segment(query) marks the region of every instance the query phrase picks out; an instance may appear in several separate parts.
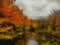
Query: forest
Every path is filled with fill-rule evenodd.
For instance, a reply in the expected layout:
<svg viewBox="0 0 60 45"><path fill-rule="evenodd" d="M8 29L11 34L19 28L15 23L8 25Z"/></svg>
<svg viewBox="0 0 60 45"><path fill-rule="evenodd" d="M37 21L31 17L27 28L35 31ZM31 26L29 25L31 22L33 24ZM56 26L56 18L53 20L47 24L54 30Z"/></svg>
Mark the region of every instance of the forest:
<svg viewBox="0 0 60 45"><path fill-rule="evenodd" d="M22 10L21 10L15 5L13 5L13 2L14 0L13 1L11 0L10 1L6 0L1 0L0 7L0 39L8 39L6 40L10 39L14 39L12 38L17 37L19 40L19 38L25 41L26 42L29 40L31 33L35 33L34 32L39 36L36 36L36 40L38 41L40 45L60 45L60 10L53 10L53 13L49 14L50 15L46 18L41 18L37 20L31 20L29 19L25 16L23 14ZM17 41L16 43L18 43ZM23 45L22 43L21 45Z"/></svg>

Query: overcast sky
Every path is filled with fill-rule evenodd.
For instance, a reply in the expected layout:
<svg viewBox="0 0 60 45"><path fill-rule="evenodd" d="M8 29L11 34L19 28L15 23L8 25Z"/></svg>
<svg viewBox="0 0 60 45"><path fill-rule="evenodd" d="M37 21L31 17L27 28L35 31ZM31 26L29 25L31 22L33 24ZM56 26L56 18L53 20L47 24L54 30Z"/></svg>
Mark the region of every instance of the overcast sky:
<svg viewBox="0 0 60 45"><path fill-rule="evenodd" d="M53 9L57 9L55 10L60 9L60 0L16 0L15 3L19 8L23 10L23 14L29 18L30 19L38 19L40 17L46 17L50 14Z"/></svg>

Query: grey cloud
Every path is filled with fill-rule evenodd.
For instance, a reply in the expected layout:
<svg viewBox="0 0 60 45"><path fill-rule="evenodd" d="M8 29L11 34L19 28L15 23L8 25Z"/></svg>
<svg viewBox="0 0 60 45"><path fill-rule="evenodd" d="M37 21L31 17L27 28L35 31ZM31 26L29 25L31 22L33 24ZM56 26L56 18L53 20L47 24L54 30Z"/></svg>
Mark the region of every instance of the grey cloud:
<svg viewBox="0 0 60 45"><path fill-rule="evenodd" d="M52 9L60 9L60 0L16 0L15 4L21 9L23 10L23 14L29 18L30 19L38 19L40 17L47 17L51 12L52 11L54 10Z"/></svg>

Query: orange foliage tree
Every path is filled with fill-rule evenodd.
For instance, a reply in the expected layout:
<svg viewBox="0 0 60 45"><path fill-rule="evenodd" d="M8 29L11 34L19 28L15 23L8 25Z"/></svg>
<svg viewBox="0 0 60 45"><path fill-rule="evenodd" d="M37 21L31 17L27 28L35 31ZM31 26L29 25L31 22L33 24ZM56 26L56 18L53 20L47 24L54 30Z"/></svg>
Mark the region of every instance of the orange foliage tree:
<svg viewBox="0 0 60 45"><path fill-rule="evenodd" d="M18 26L23 25L28 25L32 23L32 21L31 21L26 17L23 16L22 10L20 10L15 4L14 6L12 2L15 0L11 1L13 0L2 0L1 9L1 13L2 11L3 16L11 18L10 22L16 25L20 25Z"/></svg>

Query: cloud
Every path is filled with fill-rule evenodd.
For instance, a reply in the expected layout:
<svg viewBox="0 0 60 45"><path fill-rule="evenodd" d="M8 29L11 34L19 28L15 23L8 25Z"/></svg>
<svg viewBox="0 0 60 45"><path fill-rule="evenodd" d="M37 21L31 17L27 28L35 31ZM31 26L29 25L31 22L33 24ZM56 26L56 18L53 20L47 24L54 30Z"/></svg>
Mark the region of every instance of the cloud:
<svg viewBox="0 0 60 45"><path fill-rule="evenodd" d="M58 4L60 4L60 0L16 0L15 3L19 8L23 10L23 14L29 18L30 19L38 19L40 17L47 17L51 12L52 11L54 10L52 9L60 9L60 5Z"/></svg>

